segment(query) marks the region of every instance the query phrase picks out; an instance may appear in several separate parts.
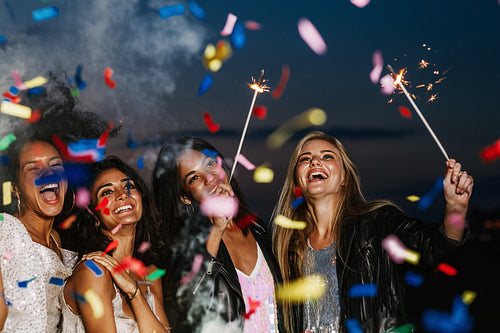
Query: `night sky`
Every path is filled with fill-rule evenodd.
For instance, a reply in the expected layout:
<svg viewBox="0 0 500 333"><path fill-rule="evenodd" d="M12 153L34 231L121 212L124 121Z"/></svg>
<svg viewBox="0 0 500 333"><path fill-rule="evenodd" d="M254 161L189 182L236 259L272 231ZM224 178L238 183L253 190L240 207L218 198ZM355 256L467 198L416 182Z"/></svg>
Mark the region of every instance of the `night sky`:
<svg viewBox="0 0 500 333"><path fill-rule="evenodd" d="M88 83L78 97L87 108L103 115L108 120L125 124L121 134L108 142L107 154L116 154L134 166L141 156L145 162L141 173L149 182L157 153L163 142L171 136L190 135L202 137L215 145L228 157L234 158L253 93L248 84L264 68L266 83L273 90L279 82L283 64L290 66L290 80L281 99L273 99L270 93L259 94L256 104L267 106L268 112L266 120L252 118L242 152L255 165L267 164L276 172L272 184L255 184L251 172L238 165L236 176L253 210L267 220L276 201L290 155L297 141L307 130L299 132L277 151L266 148L265 140L279 125L312 107L322 108L329 115L326 124L315 128L335 136L343 142L360 170L364 193L368 199L384 198L396 202L408 215L435 222L440 221L444 211L444 200L438 198L429 209L424 211L405 198L409 195L421 196L430 190L445 168L445 158L404 96L398 93L388 96L380 93L380 85L371 83L372 54L379 49L384 59L383 75L389 74L384 65L391 64L396 71L406 67L407 89L416 96L416 102L441 141L449 156L457 159L474 178L475 184L470 206L476 217L475 240L498 240L498 228L485 230L482 224L485 219L500 221L500 158L487 164L480 160L478 151L500 139L500 3L495 0L471 1L458 0L432 1L385 0L371 1L365 8L359 8L347 1L231 1L197 0L207 15L203 21L195 17L186 9L186 14L162 19L157 11L160 7L188 2L162 0L154 1L112 0L90 1L60 0L48 1L4 0L0 5L0 34L8 40L0 52L0 91L7 91L13 83L11 72L18 69L25 81L51 70L63 70L73 77L77 65L83 64L82 78ZM233 49L233 54L217 73L211 73L200 63L206 44L231 39L220 35L228 14L233 13L241 23L251 20L261 23L261 30L245 30L247 40L242 49ZM303 17L311 20L329 47L325 55L316 55L299 36L296 23ZM47 6L58 6L60 16L36 23L31 16L32 10ZM213 135L206 128L201 114L207 110L222 128ZM117 85L113 91L104 84L103 74L105 67L112 67ZM208 72L215 81L205 94L198 96L199 83ZM9 116L1 115L0 122L1 136L10 133ZM406 106L412 110L412 119L400 116L398 106ZM140 145L134 149L126 148L127 132ZM443 78L430 92L418 85L432 83ZM488 246L496 260L500 257L498 246ZM430 64L427 68L418 69L422 59ZM427 101L433 93L438 95L434 102Z"/></svg>

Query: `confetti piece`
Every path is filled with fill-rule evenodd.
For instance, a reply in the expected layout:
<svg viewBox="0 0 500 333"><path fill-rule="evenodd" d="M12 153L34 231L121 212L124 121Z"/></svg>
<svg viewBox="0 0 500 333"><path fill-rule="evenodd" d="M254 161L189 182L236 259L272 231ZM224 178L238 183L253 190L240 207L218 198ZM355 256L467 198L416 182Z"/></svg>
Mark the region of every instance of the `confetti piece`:
<svg viewBox="0 0 500 333"><path fill-rule="evenodd" d="M51 6L49 7L42 8L35 10L33 10L32 13L33 20L37 22L42 21L48 19L54 18L59 16L59 11L57 7Z"/></svg>
<svg viewBox="0 0 500 333"><path fill-rule="evenodd" d="M327 51L327 46L322 37L313 24L309 20L305 18L301 18L298 22L298 28L299 34L306 44L310 47L312 51L319 55L324 55Z"/></svg>
<svg viewBox="0 0 500 333"><path fill-rule="evenodd" d="M248 303L249 311L244 314L244 318L248 320L253 313L255 313L256 309L260 306L260 301L256 300L254 300L250 297L248 297Z"/></svg>
<svg viewBox="0 0 500 333"><path fill-rule="evenodd" d="M42 94L45 90L44 88L39 86L40 87L35 87L27 89L28 95L32 96L34 95L38 95Z"/></svg>
<svg viewBox="0 0 500 333"><path fill-rule="evenodd" d="M327 282L324 276L320 275L312 275L293 281L289 283L285 283L277 286L276 291L276 296L277 300L288 301L298 303L311 299L317 299L321 297L324 293L326 289Z"/></svg>
<svg viewBox="0 0 500 333"><path fill-rule="evenodd" d="M111 68L107 67L106 67L104 72L104 76L105 84L112 89L114 89L116 86L116 82L110 77L112 76L114 72Z"/></svg>
<svg viewBox="0 0 500 333"><path fill-rule="evenodd" d="M245 21L244 25L246 29L254 31L256 30L260 30L261 28L261 24L255 21L248 20L250 21Z"/></svg>
<svg viewBox="0 0 500 333"><path fill-rule="evenodd" d="M110 242L107 246L105 250L101 255L103 256L110 251L118 247L119 243L119 241L117 240L113 240L115 241Z"/></svg>
<svg viewBox="0 0 500 333"><path fill-rule="evenodd" d="M407 248L396 235L391 234L384 238L381 244L388 254L391 260L401 265L405 260L415 265L419 262L420 258L420 254Z"/></svg>
<svg viewBox="0 0 500 333"><path fill-rule="evenodd" d="M201 203L200 208L203 214L207 216L214 217L233 217L237 215L238 210L239 206L239 202L236 197L226 196L219 196L209 195L204 198Z"/></svg>
<svg viewBox="0 0 500 333"><path fill-rule="evenodd" d="M150 281L154 281L154 280L158 279L164 275L165 275L166 271L166 270L158 268L159 269L157 269L146 277L146 279Z"/></svg>
<svg viewBox="0 0 500 333"><path fill-rule="evenodd" d="M203 148L202 154L206 155L207 156L212 158L216 158L218 155L218 153L216 151L208 149L209 148L205 148L204 150Z"/></svg>
<svg viewBox="0 0 500 333"><path fill-rule="evenodd" d="M21 102L21 98L17 96L10 93L10 92L6 92L2 94L5 99L3 100L9 101L15 104L19 104Z"/></svg>
<svg viewBox="0 0 500 333"><path fill-rule="evenodd" d="M465 228L466 222L464 218L459 214L455 213L452 213L448 218L449 223L455 227L457 228L461 228L461 229Z"/></svg>
<svg viewBox="0 0 500 333"><path fill-rule="evenodd" d="M415 287L420 287L423 282L423 276L419 274L415 273L411 271L407 271L405 275L405 282L409 285Z"/></svg>
<svg viewBox="0 0 500 333"><path fill-rule="evenodd" d="M41 113L40 110L36 109L34 110L32 110L31 115L28 119L25 119L26 122L30 124L31 124L35 123L39 121L41 117Z"/></svg>
<svg viewBox="0 0 500 333"><path fill-rule="evenodd" d="M138 158L137 163L137 167L142 170L144 169L144 156L142 156Z"/></svg>
<svg viewBox="0 0 500 333"><path fill-rule="evenodd" d="M270 183L273 181L274 175L274 171L264 165L261 165L255 169L253 178L256 183Z"/></svg>
<svg viewBox="0 0 500 333"><path fill-rule="evenodd" d="M305 229L307 225L306 222L300 221L294 221L289 219L282 215L277 215L274 220L274 223L284 228L293 229Z"/></svg>
<svg viewBox="0 0 500 333"><path fill-rule="evenodd" d="M96 206L94 210L97 211L101 209L105 209L109 202L109 199L106 197L104 197L102 201ZM108 213L105 215L109 215L109 207L108 209Z"/></svg>
<svg viewBox="0 0 500 333"><path fill-rule="evenodd" d="M143 262L135 258L133 258L127 255L113 271L115 273L117 273L123 270L128 269L132 271L138 275L140 277L145 277L147 273L147 269Z"/></svg>
<svg viewBox="0 0 500 333"><path fill-rule="evenodd" d="M301 196L293 200L291 204L294 209L296 209L299 205L305 201L305 197Z"/></svg>
<svg viewBox="0 0 500 333"><path fill-rule="evenodd" d="M91 260L86 260L84 264L88 268L98 277L103 275L103 271L99 268L95 262Z"/></svg>
<svg viewBox="0 0 500 333"><path fill-rule="evenodd" d="M189 1L188 3L188 7L193 16L201 20L205 19L206 15L205 11L194 1Z"/></svg>
<svg viewBox="0 0 500 333"><path fill-rule="evenodd" d="M381 90L382 93L386 95L389 95L393 93L395 89L393 77L389 74L386 75L380 79L380 83L382 87Z"/></svg>
<svg viewBox="0 0 500 333"><path fill-rule="evenodd" d="M15 83L15 86L20 90L25 90L27 89L23 82L19 72L15 70L11 72L11 74Z"/></svg>
<svg viewBox="0 0 500 333"><path fill-rule="evenodd" d="M122 230L122 224L118 224L116 227L111 230L111 234L113 234L113 235L117 233L121 228ZM109 215L109 214L110 213L106 214Z"/></svg>
<svg viewBox="0 0 500 333"><path fill-rule="evenodd" d="M16 140L16 138L14 134L10 133L11 134L8 134L0 140L0 151L2 151L6 149L10 144Z"/></svg>
<svg viewBox="0 0 500 333"><path fill-rule="evenodd" d="M256 169L255 165L248 160L243 154L239 154L235 159L237 159L238 163L239 163L243 166L248 170L250 171Z"/></svg>
<svg viewBox="0 0 500 333"><path fill-rule="evenodd" d="M223 29L220 33L223 36L228 36L232 34L233 30L234 27L238 17L231 13L229 13L227 17L225 25Z"/></svg>
<svg viewBox="0 0 500 333"><path fill-rule="evenodd" d="M12 195L11 191L12 187L12 183L9 181L5 182L4 181L2 185L3 197L3 205L6 206L11 204L12 200Z"/></svg>
<svg viewBox="0 0 500 333"><path fill-rule="evenodd" d="M382 54L380 50L378 50L373 53L372 58L373 68L371 72L370 73L370 79L373 84L375 84L379 82L381 73L382 73L383 67L383 61Z"/></svg>
<svg viewBox="0 0 500 333"><path fill-rule="evenodd" d="M204 121L208 129L211 133L215 133L220 130L220 125L214 123L211 116L210 116L209 112L204 112L203 115Z"/></svg>
<svg viewBox="0 0 500 333"><path fill-rule="evenodd" d="M59 183L57 182L61 181L61 176L58 174L53 174L49 175L45 175L36 179L35 180L35 186L41 186L53 183Z"/></svg>
<svg viewBox="0 0 500 333"><path fill-rule="evenodd" d="M278 99L281 97L285 90L290 76L290 70L289 66L285 64L285 65L282 66L282 70L280 80L277 87L273 90L271 94L274 99Z"/></svg>
<svg viewBox="0 0 500 333"><path fill-rule="evenodd" d="M64 279L56 277L51 277L49 281L49 283L57 286L63 286L64 284Z"/></svg>
<svg viewBox="0 0 500 333"><path fill-rule="evenodd" d="M34 88L39 87L47 83L48 81L47 79L41 76L39 76L27 81L24 82L24 87L25 85L26 89L30 89Z"/></svg>
<svg viewBox="0 0 500 333"><path fill-rule="evenodd" d="M146 252L151 246L151 244L152 243L144 241L146 242L142 242L138 249L139 254L140 253L142 253Z"/></svg>
<svg viewBox="0 0 500 333"><path fill-rule="evenodd" d="M224 180L224 179L226 175L223 169L222 168L222 158L219 156L217 156L217 169L218 175L220 180Z"/></svg>
<svg viewBox="0 0 500 333"><path fill-rule="evenodd" d="M407 323L409 324L402 325L388 331L386 331L387 333L391 332L398 333L412 333L416 332L416 326L411 323Z"/></svg>
<svg viewBox="0 0 500 333"><path fill-rule="evenodd" d="M422 315L422 326L425 331L429 332L460 333L471 332L475 323L468 313L467 306L461 301L460 297L456 297L454 300L451 313L432 309L425 310Z"/></svg>
<svg viewBox="0 0 500 333"><path fill-rule="evenodd" d="M494 143L482 149L479 154L482 161L485 162L491 162L496 159L500 157L500 139Z"/></svg>
<svg viewBox="0 0 500 333"><path fill-rule="evenodd" d="M196 275L199 271L203 262L203 256L200 254L196 254L194 258L190 272L189 272L184 276L182 278L179 283L180 283L180 286L183 286L189 283Z"/></svg>
<svg viewBox="0 0 500 333"><path fill-rule="evenodd" d="M457 270L453 267L445 263L442 263L437 266L437 268L438 270L445 274L450 276L454 276L457 275Z"/></svg>
<svg viewBox="0 0 500 333"><path fill-rule="evenodd" d="M28 280L24 281L18 281L17 283L19 288L27 288L28 284L29 283L35 280L37 278L36 276Z"/></svg>
<svg viewBox="0 0 500 333"><path fill-rule="evenodd" d="M62 222L59 224L59 228L63 230L67 230L67 229L71 228L72 224L76 221L77 216L75 215L71 215Z"/></svg>
<svg viewBox="0 0 500 333"><path fill-rule="evenodd" d="M265 119L267 115L267 107L259 105L257 105L253 108L252 113L252 115L257 118L260 119Z"/></svg>
<svg viewBox="0 0 500 333"><path fill-rule="evenodd" d="M4 219L4 218L3 214L0 214L0 221L3 221Z"/></svg>
<svg viewBox="0 0 500 333"><path fill-rule="evenodd" d="M81 64L79 64L76 69L75 75L74 79L76 84L79 91L81 91L85 89L87 85L86 82L82 79L81 74L82 76L83 65Z"/></svg>
<svg viewBox="0 0 500 333"><path fill-rule="evenodd" d="M3 258L8 261L12 259L14 255L13 253L7 250L4 255ZM2 220L3 222L3 219Z"/></svg>
<svg viewBox="0 0 500 333"><path fill-rule="evenodd" d="M406 199L412 202L416 202L420 200L420 197L413 195L409 195L411 196L407 196Z"/></svg>
<svg viewBox="0 0 500 333"><path fill-rule="evenodd" d="M345 325L348 331L348 333L363 333L363 331L360 324L357 319L351 318L349 318L345 320Z"/></svg>
<svg viewBox="0 0 500 333"><path fill-rule="evenodd" d="M87 302L84 297L84 296L79 294L75 292L72 293L73 296L78 302L83 303L87 303Z"/></svg>
<svg viewBox="0 0 500 333"><path fill-rule="evenodd" d="M377 293L378 289L377 284L371 283L365 283L363 284L356 284L352 285L349 289L348 295L353 298L362 297L373 297L377 295Z"/></svg>
<svg viewBox="0 0 500 333"><path fill-rule="evenodd" d="M3 100L0 106L0 111L5 114L25 119L29 119L31 116L31 108L30 108L26 106L4 101Z"/></svg>
<svg viewBox="0 0 500 333"><path fill-rule="evenodd" d="M411 120L412 116L410 109L404 106L399 106L398 109L401 115L406 118Z"/></svg>
<svg viewBox="0 0 500 333"><path fill-rule="evenodd" d="M77 207L82 208L83 208L90 204L90 197L91 199L90 193L86 188L82 187L77 189L75 197L75 203Z"/></svg>
<svg viewBox="0 0 500 333"><path fill-rule="evenodd" d="M236 220L235 222L238 227L243 230L244 229L251 224L257 222L258 219L256 215L250 213Z"/></svg>
<svg viewBox="0 0 500 333"><path fill-rule="evenodd" d="M212 85L214 80L210 74L206 74L202 80L198 91L198 96L202 96L211 86Z"/></svg>
<svg viewBox="0 0 500 333"><path fill-rule="evenodd" d="M244 25L240 23L236 23L232 32L231 37L231 41L235 48L238 49L242 49L246 43L247 37L246 37Z"/></svg>
<svg viewBox="0 0 500 333"><path fill-rule="evenodd" d="M102 317L104 313L104 306L101 300L97 294L92 289L88 289L84 294L85 299L89 304L92 310L95 319L98 319Z"/></svg>
<svg viewBox="0 0 500 333"><path fill-rule="evenodd" d="M161 18L164 19L173 16L179 15L183 15L185 12L185 8L184 4L175 4L177 5L165 6L158 9L158 12Z"/></svg>
<svg viewBox="0 0 500 333"><path fill-rule="evenodd" d="M444 177L442 176L438 178L434 184L433 188L427 193L421 197L418 203L418 208L422 209L420 210L425 210L429 208L434 200L443 190L443 185Z"/></svg>
<svg viewBox="0 0 500 333"><path fill-rule="evenodd" d="M462 301L467 305L469 305L474 301L477 296L477 293L474 291L469 290L465 290L462 294L461 297Z"/></svg>
<svg viewBox="0 0 500 333"><path fill-rule="evenodd" d="M350 0L351 3L359 8L363 8L369 4L370 2L370 0Z"/></svg>

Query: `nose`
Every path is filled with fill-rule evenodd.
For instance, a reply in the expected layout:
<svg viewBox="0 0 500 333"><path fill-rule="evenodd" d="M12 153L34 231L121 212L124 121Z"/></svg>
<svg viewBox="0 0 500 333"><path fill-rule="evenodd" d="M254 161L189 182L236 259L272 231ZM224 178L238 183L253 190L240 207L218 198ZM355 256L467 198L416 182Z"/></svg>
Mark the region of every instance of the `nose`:
<svg viewBox="0 0 500 333"><path fill-rule="evenodd" d="M119 200L123 200L127 198L128 198L129 194L129 190L127 189L122 189L118 191L121 191L117 193L117 199Z"/></svg>
<svg viewBox="0 0 500 333"><path fill-rule="evenodd" d="M212 184L214 180L215 176L210 173L205 173L204 177L205 181L205 184Z"/></svg>
<svg viewBox="0 0 500 333"><path fill-rule="evenodd" d="M312 155L310 164L313 165L317 165L321 164L320 159L318 156L313 156Z"/></svg>

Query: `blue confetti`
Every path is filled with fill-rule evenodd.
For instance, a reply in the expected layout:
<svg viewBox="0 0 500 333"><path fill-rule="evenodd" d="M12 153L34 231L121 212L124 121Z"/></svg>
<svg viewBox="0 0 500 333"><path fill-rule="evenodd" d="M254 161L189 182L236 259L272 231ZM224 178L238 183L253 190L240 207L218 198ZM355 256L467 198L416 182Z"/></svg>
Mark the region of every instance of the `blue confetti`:
<svg viewBox="0 0 500 333"><path fill-rule="evenodd" d="M236 49L242 49L246 42L247 38L245 33L245 29L243 24L239 22L235 24L231 37L231 40L233 44Z"/></svg>
<svg viewBox="0 0 500 333"><path fill-rule="evenodd" d="M430 332L451 333L465 333L473 331L474 322L473 318L468 313L468 307L462 300L460 296L454 296L451 313L443 311L431 309L425 310L422 315L422 325L425 330Z"/></svg>
<svg viewBox="0 0 500 333"><path fill-rule="evenodd" d="M9 155L7 154L5 154L0 157L0 163L3 165L8 165L10 160Z"/></svg>
<svg viewBox="0 0 500 333"><path fill-rule="evenodd" d="M23 288L27 288L28 283L29 283L36 279L37 278L36 276L28 280L24 281L19 281L17 282L18 286L18 287Z"/></svg>
<svg viewBox="0 0 500 333"><path fill-rule="evenodd" d="M99 268L95 262L91 260L87 260L86 262L85 260L85 266L87 266L95 275L99 277L99 276L103 275L103 271Z"/></svg>
<svg viewBox="0 0 500 333"><path fill-rule="evenodd" d="M83 68L83 64L79 64L76 69L75 78L75 82L77 86L77 88L81 91L85 89L87 85L85 81L83 80L82 80L81 76Z"/></svg>
<svg viewBox="0 0 500 333"><path fill-rule="evenodd" d="M144 170L144 160L142 155L137 161L137 167L142 170L143 168Z"/></svg>
<svg viewBox="0 0 500 333"><path fill-rule="evenodd" d="M356 319L352 318L348 318L345 322L345 325L349 333L363 333L363 331L360 324Z"/></svg>
<svg viewBox="0 0 500 333"><path fill-rule="evenodd" d="M34 20L34 21L38 22L44 20L54 18L59 16L59 11L57 7L52 6L34 10L32 12L32 16Z"/></svg>
<svg viewBox="0 0 500 333"><path fill-rule="evenodd" d="M365 283L363 284L355 284L350 287L349 292L349 297L373 297L377 295L377 285L373 283Z"/></svg>
<svg viewBox="0 0 500 333"><path fill-rule="evenodd" d="M9 102L13 102L8 98L4 98L3 101Z"/></svg>
<svg viewBox="0 0 500 333"><path fill-rule="evenodd" d="M0 43L4 44L7 43L7 39L4 35L0 35Z"/></svg>
<svg viewBox="0 0 500 333"><path fill-rule="evenodd" d="M35 186L42 186L47 184L56 183L60 181L61 180L61 176L58 174L50 174L52 175L48 175L40 177L35 180Z"/></svg>
<svg viewBox="0 0 500 333"><path fill-rule="evenodd" d="M409 285L415 287L420 287L423 282L423 276L419 274L415 273L411 271L408 271L405 275L405 282Z"/></svg>
<svg viewBox="0 0 500 333"><path fill-rule="evenodd" d="M441 176L436 181L433 187L430 191L420 198L419 203L418 201L418 206L421 210L425 210L429 208L435 199L443 190L443 184L444 178L445 177Z"/></svg>
<svg viewBox="0 0 500 333"><path fill-rule="evenodd" d="M161 18L164 19L172 16L179 15L183 15L185 12L185 6L182 4L176 4L178 5L165 6L158 9L158 12Z"/></svg>
<svg viewBox="0 0 500 333"><path fill-rule="evenodd" d="M28 95L32 96L33 95L38 95L42 94L45 90L43 87L39 86L40 87L35 87L28 89Z"/></svg>
<svg viewBox="0 0 500 333"><path fill-rule="evenodd" d="M82 303L86 303L87 302L85 298L83 298L85 297L75 292L73 292L73 295L76 300Z"/></svg>
<svg viewBox="0 0 500 333"><path fill-rule="evenodd" d="M80 139L77 141L68 143L68 147L71 151L76 152L80 152L90 150L96 148L98 143L99 139Z"/></svg>
<svg viewBox="0 0 500 333"><path fill-rule="evenodd" d="M51 277L49 281L49 283L57 286L63 286L64 282L64 279L56 277Z"/></svg>
<svg viewBox="0 0 500 333"><path fill-rule="evenodd" d="M203 154L209 157L213 158L217 157L218 153L215 151L205 148L202 152L202 154Z"/></svg>
<svg viewBox="0 0 500 333"><path fill-rule="evenodd" d="M294 209L296 209L299 205L305 201L305 197L303 196L301 196L293 200L291 204Z"/></svg>
<svg viewBox="0 0 500 333"><path fill-rule="evenodd" d="M4 293L1 293L0 295L3 299L4 297L5 304L8 306L12 306L12 303L8 301L8 300Z"/></svg>
<svg viewBox="0 0 500 333"><path fill-rule="evenodd" d="M205 11L194 1L189 1L188 3L188 7L192 14L192 15L201 20L205 19L206 15Z"/></svg>
<svg viewBox="0 0 500 333"><path fill-rule="evenodd" d="M17 87L13 86L12 85L9 89L9 93L11 93L13 95L17 95L19 93L19 89Z"/></svg>
<svg viewBox="0 0 500 333"><path fill-rule="evenodd" d="M137 142L132 140L132 134L130 130L129 130L127 134L127 147L131 149L139 147Z"/></svg>
<svg viewBox="0 0 500 333"><path fill-rule="evenodd" d="M206 74L201 83L198 91L198 96L200 96L204 94L210 87L212 85L214 81L211 75L210 74Z"/></svg>

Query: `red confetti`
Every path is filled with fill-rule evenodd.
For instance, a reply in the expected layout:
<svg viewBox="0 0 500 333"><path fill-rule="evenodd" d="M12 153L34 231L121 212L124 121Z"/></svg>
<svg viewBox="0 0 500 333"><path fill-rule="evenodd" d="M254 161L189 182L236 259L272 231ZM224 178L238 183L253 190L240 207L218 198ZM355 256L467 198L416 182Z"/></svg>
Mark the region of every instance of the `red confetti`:
<svg viewBox="0 0 500 333"><path fill-rule="evenodd" d="M60 152L63 158L70 161L74 161L91 163L95 162L95 157L91 154L79 156L73 156L70 152L68 148L60 138L55 134L53 134L52 139L53 142ZM106 215L109 215L109 210L108 208L108 214Z"/></svg>
<svg viewBox="0 0 500 333"><path fill-rule="evenodd" d="M236 220L236 224L240 229L244 229L249 225L257 221L257 215L253 214L250 213Z"/></svg>
<svg viewBox="0 0 500 333"><path fill-rule="evenodd" d="M480 158L481 158L483 162L490 162L500 157L500 139L494 143L484 148L480 151Z"/></svg>
<svg viewBox="0 0 500 333"><path fill-rule="evenodd" d="M300 187L301 186L296 185L294 189L294 194L296 198L297 198L303 195L303 193Z"/></svg>
<svg viewBox="0 0 500 333"><path fill-rule="evenodd" d="M25 119L25 123L26 122L30 124L35 123L39 121L41 117L41 113L40 110L36 109L34 111L33 109L31 115L29 119Z"/></svg>
<svg viewBox="0 0 500 333"><path fill-rule="evenodd" d="M105 255L103 254L107 253L112 250L118 247L119 243L118 240L115 240L108 244L108 245L105 250L101 255Z"/></svg>
<svg viewBox="0 0 500 333"><path fill-rule="evenodd" d="M256 309L260 306L260 301L254 300L251 299L253 298L248 297L249 305L249 310L248 312L244 314L245 319L249 319L252 314L255 313Z"/></svg>
<svg viewBox="0 0 500 333"><path fill-rule="evenodd" d="M111 68L107 67L106 66L104 73L104 77L106 85L112 89L114 89L116 85L116 83L114 80L110 79L114 72Z"/></svg>
<svg viewBox="0 0 500 333"><path fill-rule="evenodd" d="M12 103L17 104L19 104L21 100L22 99L18 96L14 95L9 92L6 92L2 94L4 97L10 99Z"/></svg>
<svg viewBox="0 0 500 333"><path fill-rule="evenodd" d="M399 111L402 116L408 118L406 119L411 119L412 117L412 115L410 109L404 106L399 106Z"/></svg>
<svg viewBox="0 0 500 333"><path fill-rule="evenodd" d="M102 201L96 206L95 211L97 211L101 209L103 209L103 212L107 215L109 215L109 208L105 206L107 206L109 201L107 197L104 197ZM108 213L105 212L106 207Z"/></svg>
<svg viewBox="0 0 500 333"><path fill-rule="evenodd" d="M101 148L105 146L110 133L114 126L114 124L115 123L111 122L108 124L108 128L103 132L99 138L97 145L97 148Z"/></svg>
<svg viewBox="0 0 500 333"><path fill-rule="evenodd" d="M283 65L282 68L282 72L280 80L277 87L271 93L273 98L276 99L280 98L283 93L285 89L290 76L290 69L288 65Z"/></svg>
<svg viewBox="0 0 500 333"><path fill-rule="evenodd" d="M450 276L454 276L457 274L457 270L453 267L445 263L442 263L437 266L437 269L445 274Z"/></svg>
<svg viewBox="0 0 500 333"><path fill-rule="evenodd" d="M114 273L118 273L124 270L128 269L136 273L139 277L143 277L147 275L147 269L143 262L137 259L128 256L123 259L119 265L115 267L113 271Z"/></svg>
<svg viewBox="0 0 500 333"><path fill-rule="evenodd" d="M210 115L209 112L204 112L203 115L204 121L207 127L211 133L215 133L220 130L220 125L214 123L213 120Z"/></svg>
<svg viewBox="0 0 500 333"><path fill-rule="evenodd" d="M267 115L267 108L266 106L256 105L252 111L252 115L257 118L260 119L265 119Z"/></svg>
<svg viewBox="0 0 500 333"><path fill-rule="evenodd" d="M77 216L75 215L71 215L62 222L60 223L59 228L63 229L64 230L69 229L71 226L76 220Z"/></svg>

